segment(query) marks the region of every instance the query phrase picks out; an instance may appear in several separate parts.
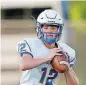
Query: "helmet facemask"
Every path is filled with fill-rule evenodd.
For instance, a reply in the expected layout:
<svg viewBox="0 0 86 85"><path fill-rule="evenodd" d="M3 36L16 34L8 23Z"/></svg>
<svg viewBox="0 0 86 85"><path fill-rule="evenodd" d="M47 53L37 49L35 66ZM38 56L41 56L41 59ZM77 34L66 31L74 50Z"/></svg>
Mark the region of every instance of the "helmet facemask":
<svg viewBox="0 0 86 85"><path fill-rule="evenodd" d="M58 29L56 33L50 32L43 32L42 29L43 24L40 24L38 21L37 24L37 28L36 29L38 37L43 41L48 43L49 44L55 43L55 42L60 40L62 32L63 27L61 27L63 26L58 24L57 26L59 27L57 27ZM52 35L51 36L50 38L48 35ZM55 34L55 37L52 36L53 35ZM48 25L51 26L53 25ZM55 24L55 26L56 26L56 25Z"/></svg>

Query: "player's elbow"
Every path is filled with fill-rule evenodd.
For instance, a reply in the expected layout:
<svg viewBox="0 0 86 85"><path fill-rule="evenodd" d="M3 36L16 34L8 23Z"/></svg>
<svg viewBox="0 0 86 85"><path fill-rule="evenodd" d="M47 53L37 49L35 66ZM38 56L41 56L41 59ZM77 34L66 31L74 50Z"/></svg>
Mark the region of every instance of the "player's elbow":
<svg viewBox="0 0 86 85"><path fill-rule="evenodd" d="M29 70L29 68L26 68L28 67L24 64L20 64L20 70L22 71Z"/></svg>
<svg viewBox="0 0 86 85"><path fill-rule="evenodd" d="M22 64L20 64L20 69L21 71L25 71L26 70L24 65Z"/></svg>

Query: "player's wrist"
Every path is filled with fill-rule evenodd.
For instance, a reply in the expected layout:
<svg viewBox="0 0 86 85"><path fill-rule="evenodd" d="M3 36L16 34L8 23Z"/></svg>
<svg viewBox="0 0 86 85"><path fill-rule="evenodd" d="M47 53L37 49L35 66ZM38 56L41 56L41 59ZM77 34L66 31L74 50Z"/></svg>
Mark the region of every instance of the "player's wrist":
<svg viewBox="0 0 86 85"><path fill-rule="evenodd" d="M53 59L49 56L46 56L45 59L47 61L51 61Z"/></svg>
<svg viewBox="0 0 86 85"><path fill-rule="evenodd" d="M68 68L64 73L65 75L68 74L69 74L70 70L70 65Z"/></svg>

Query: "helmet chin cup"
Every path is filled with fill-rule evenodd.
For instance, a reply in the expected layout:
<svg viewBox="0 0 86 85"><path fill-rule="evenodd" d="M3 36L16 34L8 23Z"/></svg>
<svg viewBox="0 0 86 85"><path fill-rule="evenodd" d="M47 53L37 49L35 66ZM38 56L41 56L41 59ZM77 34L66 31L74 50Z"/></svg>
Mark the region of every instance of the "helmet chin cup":
<svg viewBox="0 0 86 85"><path fill-rule="evenodd" d="M51 34L55 34L57 36L53 37L47 37L47 34L50 34L49 32L41 32L41 34L40 39L45 42L49 44L55 43L58 39L59 41L59 33L51 33ZM46 33L46 36L44 36L44 33Z"/></svg>
<svg viewBox="0 0 86 85"><path fill-rule="evenodd" d="M56 42L56 38L46 38L42 37L42 40L47 43L50 44L55 43Z"/></svg>

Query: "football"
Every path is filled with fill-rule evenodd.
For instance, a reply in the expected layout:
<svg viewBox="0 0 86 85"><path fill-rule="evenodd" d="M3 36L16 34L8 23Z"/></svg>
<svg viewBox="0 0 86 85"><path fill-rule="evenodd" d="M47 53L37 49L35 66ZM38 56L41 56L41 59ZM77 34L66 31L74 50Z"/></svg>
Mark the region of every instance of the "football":
<svg viewBox="0 0 86 85"><path fill-rule="evenodd" d="M61 52L63 54L61 56L56 56L52 59L51 64L53 68L57 71L61 73L63 73L68 70L68 64L69 66L68 61L68 59L64 54L65 53Z"/></svg>

